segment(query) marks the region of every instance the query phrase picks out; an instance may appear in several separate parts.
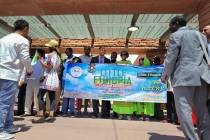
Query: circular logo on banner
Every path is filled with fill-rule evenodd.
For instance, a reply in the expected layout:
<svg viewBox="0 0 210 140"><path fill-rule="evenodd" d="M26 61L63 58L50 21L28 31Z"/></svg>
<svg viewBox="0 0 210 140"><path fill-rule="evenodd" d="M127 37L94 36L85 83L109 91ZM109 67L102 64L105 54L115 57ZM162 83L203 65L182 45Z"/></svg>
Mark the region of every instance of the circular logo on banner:
<svg viewBox="0 0 210 140"><path fill-rule="evenodd" d="M82 74L82 69L80 67L76 66L71 68L71 73L72 77L75 77L76 78L81 76Z"/></svg>

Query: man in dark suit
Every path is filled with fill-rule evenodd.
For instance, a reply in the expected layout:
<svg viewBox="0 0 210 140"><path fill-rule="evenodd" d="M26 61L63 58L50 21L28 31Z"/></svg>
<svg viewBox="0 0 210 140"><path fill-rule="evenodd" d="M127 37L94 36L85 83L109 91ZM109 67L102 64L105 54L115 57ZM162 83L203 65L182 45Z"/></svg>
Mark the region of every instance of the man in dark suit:
<svg viewBox="0 0 210 140"><path fill-rule="evenodd" d="M99 47L99 56L94 57L91 59L91 63L110 63L110 59L106 58L105 55L106 52L105 47ZM111 106L110 101L102 101L102 105L101 116L103 118L109 118L110 116L110 112ZM94 100L92 100L93 106L93 113L94 117L96 117L97 119L99 112L99 100L92 99Z"/></svg>

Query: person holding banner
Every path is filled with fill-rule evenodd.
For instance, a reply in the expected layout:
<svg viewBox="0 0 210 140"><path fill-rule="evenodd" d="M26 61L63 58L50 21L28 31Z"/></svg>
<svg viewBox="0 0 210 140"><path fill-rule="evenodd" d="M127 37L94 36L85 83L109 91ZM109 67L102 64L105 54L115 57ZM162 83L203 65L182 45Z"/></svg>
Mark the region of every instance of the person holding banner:
<svg viewBox="0 0 210 140"><path fill-rule="evenodd" d="M112 52L110 57L111 59L111 63L116 63L117 59L117 52Z"/></svg>
<svg viewBox="0 0 210 140"><path fill-rule="evenodd" d="M99 48L99 56L94 57L91 59L91 63L98 63L102 64L103 63L110 63L110 59L106 58L105 55L106 52L105 47L101 46ZM102 101L101 117L104 118L109 118L110 116L110 112L111 106L110 101ZM94 99L92 100L93 106L93 117L96 117L97 118L99 114L99 100Z"/></svg>
<svg viewBox="0 0 210 140"><path fill-rule="evenodd" d="M116 101L115 102L114 100L112 107L113 112L116 113L117 113L119 119L126 119L131 120L132 113L133 114L136 110L136 104L133 102ZM128 64L132 64L130 60L125 60L129 57L129 53L125 50L123 51L121 51L120 55L122 59L121 61L117 61L117 64L121 64L125 65Z"/></svg>
<svg viewBox="0 0 210 140"><path fill-rule="evenodd" d="M118 56L117 52L112 52L110 58L112 64L116 64L117 60L117 54ZM113 112L113 116L111 117L115 118L118 118L118 116L116 112Z"/></svg>
<svg viewBox="0 0 210 140"><path fill-rule="evenodd" d="M77 110L76 115L77 117L81 117L81 111L82 103L82 99L80 98L78 98L76 99L77 103L76 101L77 105L76 108ZM70 63L82 63L81 59L78 57L74 57ZM68 108L73 108L75 105L71 106ZM75 99L74 98L70 98L70 100L71 102L71 99ZM68 104L71 105L71 104L72 103ZM74 117L73 115L72 117ZM71 112L71 109L70 110Z"/></svg>
<svg viewBox="0 0 210 140"><path fill-rule="evenodd" d="M149 121L150 119L150 117L154 116L154 103L145 103L137 102L136 105L136 114L139 115L140 115L140 120L145 121ZM139 61L139 66L150 66L151 64L150 65L150 60L146 57L142 58L140 58Z"/></svg>
<svg viewBox="0 0 210 140"><path fill-rule="evenodd" d="M90 64L92 58L90 54L91 52L91 47L86 47L88 46L84 47L84 55L80 56L79 58L80 58L82 63L85 63ZM88 115L88 109L87 111L88 105L88 103L91 101L89 99L85 99L84 104L84 115ZM82 103L82 99L78 99L78 109L77 107L79 113L80 112L81 112Z"/></svg>
<svg viewBox="0 0 210 140"><path fill-rule="evenodd" d="M62 112L61 110L63 116L69 115L68 114L68 108L70 111L70 113L73 117L75 114L75 98L71 98L63 97L62 110ZM67 57L64 61L64 66L63 71L65 71L66 66L67 68L68 63L73 63L73 59L76 57L73 55L73 49L71 48L67 48L65 52L67 56ZM63 80L63 86L64 88L64 84L65 84Z"/></svg>
<svg viewBox="0 0 210 140"><path fill-rule="evenodd" d="M45 121L52 122L55 120L54 115L54 104L56 91L58 91L60 87L58 75L58 70L60 65L61 59L60 61L60 56L56 47L58 46L58 42L55 40L50 40L45 46L49 47L49 54L46 55L46 62L40 59L39 61L40 61L42 65L45 69L44 76L41 81L40 88L38 95L39 103L39 114L41 117L37 120L32 120L33 123L42 123ZM48 93L50 101L50 110L49 117L45 118L44 110L45 108L44 96L45 96L48 91Z"/></svg>
<svg viewBox="0 0 210 140"><path fill-rule="evenodd" d="M163 120L161 121L166 122L166 115L165 115L163 110L166 109L166 104L162 103L155 103L155 111L154 118L158 120ZM160 57L156 56L153 58L153 65L161 65L161 61Z"/></svg>
<svg viewBox="0 0 210 140"><path fill-rule="evenodd" d="M210 61L206 50L207 46L207 41L204 35L197 31L191 28L186 26L187 22L183 16L176 16L170 21L169 28L172 33L169 39L169 46L167 52L166 58L164 64L165 66L162 74L161 81L166 84L170 76L174 92L175 104L177 113L181 126L183 132L185 136L188 140L209 140L210 136L210 119L206 103L209 89L208 84L210 84L210 74L209 69ZM197 120L197 134L192 121L192 111L194 107Z"/></svg>

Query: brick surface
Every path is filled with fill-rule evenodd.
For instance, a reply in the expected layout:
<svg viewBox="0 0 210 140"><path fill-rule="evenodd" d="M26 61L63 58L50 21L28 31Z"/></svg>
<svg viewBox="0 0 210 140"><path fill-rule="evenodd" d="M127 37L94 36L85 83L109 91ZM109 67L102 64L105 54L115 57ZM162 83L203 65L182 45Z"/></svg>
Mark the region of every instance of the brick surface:
<svg viewBox="0 0 210 140"><path fill-rule="evenodd" d="M199 8L199 25L201 31L203 27L207 25L210 25L210 1L208 0L207 1L202 3Z"/></svg>

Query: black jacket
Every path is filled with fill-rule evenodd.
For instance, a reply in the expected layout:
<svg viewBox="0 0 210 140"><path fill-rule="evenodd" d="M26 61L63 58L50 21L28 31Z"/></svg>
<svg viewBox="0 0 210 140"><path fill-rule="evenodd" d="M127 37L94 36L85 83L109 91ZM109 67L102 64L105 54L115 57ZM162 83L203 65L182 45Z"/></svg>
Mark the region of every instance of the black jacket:
<svg viewBox="0 0 210 140"><path fill-rule="evenodd" d="M99 56L95 56L97 57L93 57L91 60L91 63L99 63ZM110 59L109 59L105 57L104 58L104 63L111 63Z"/></svg>

